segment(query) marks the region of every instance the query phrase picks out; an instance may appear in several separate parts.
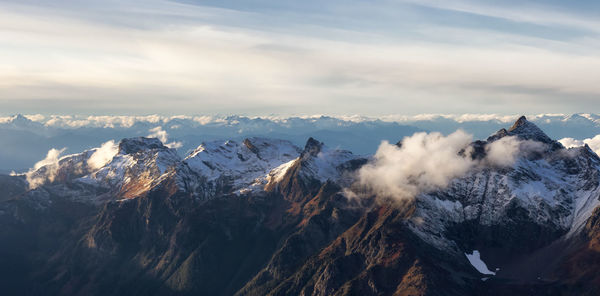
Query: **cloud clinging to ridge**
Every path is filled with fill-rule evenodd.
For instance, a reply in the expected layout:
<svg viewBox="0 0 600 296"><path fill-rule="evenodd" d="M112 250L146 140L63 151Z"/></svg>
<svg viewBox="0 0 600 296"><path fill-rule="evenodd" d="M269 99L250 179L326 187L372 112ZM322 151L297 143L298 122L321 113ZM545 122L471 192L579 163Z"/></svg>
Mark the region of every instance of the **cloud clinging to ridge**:
<svg viewBox="0 0 600 296"><path fill-rule="evenodd" d="M29 172L25 173L26 179L29 185L30 189L34 189L42 185L46 182L53 182L58 172L59 165L59 161L61 154L67 149L65 148L59 149L53 148L48 151L48 152L45 158L37 162L32 169L29 170ZM42 168L46 169L42 172L38 172Z"/></svg>
<svg viewBox="0 0 600 296"><path fill-rule="evenodd" d="M113 140L109 140L101 145L100 147L96 149L94 153L90 156L87 162L88 167L93 170L98 169L109 163L118 152L118 144Z"/></svg>
<svg viewBox="0 0 600 296"><path fill-rule="evenodd" d="M472 170L483 167L509 167L513 165L520 154L539 151L545 148L543 143L519 139L513 136L508 136L486 144L485 149L485 157L478 159L472 158L473 149L470 145L473 140L473 136L460 130L446 136L436 132L430 133L417 133L402 140L400 146L390 144L384 140L371 161L358 171L358 182L379 196L400 200L412 199L421 193L445 187L454 179L462 177Z"/></svg>

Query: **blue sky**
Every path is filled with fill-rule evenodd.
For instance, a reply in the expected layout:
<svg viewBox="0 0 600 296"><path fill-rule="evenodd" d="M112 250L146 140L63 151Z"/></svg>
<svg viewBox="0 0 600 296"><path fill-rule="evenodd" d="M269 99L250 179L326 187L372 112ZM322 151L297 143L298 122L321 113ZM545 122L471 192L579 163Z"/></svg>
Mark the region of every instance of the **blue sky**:
<svg viewBox="0 0 600 296"><path fill-rule="evenodd" d="M558 113L593 112L600 107L599 4L595 1L464 1L446 0L346 1L186 0L180 1L140 0L77 1L1 0L0 8L0 114L25 113L98 114L243 114L247 115L358 114L373 116L393 114L446 113Z"/></svg>

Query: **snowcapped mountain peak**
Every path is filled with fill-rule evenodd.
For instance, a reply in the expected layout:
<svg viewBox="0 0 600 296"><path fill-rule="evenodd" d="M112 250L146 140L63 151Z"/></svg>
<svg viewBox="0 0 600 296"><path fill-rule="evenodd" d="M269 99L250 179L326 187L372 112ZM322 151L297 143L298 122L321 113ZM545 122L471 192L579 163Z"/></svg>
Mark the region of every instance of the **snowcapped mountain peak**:
<svg viewBox="0 0 600 296"><path fill-rule="evenodd" d="M530 123L527 119L526 116L522 116L517 119L517 120L513 125L513 126L509 128L509 132L514 130L518 128L526 125Z"/></svg>
<svg viewBox="0 0 600 296"><path fill-rule="evenodd" d="M66 182L83 176L91 172L87 162L95 150L88 150L77 154L66 155L54 160L46 158L43 162L47 162L38 167L38 166L23 174L28 182L30 189L34 189L42 185L55 183Z"/></svg>
<svg viewBox="0 0 600 296"><path fill-rule="evenodd" d="M122 140L119 144L119 154L133 154L142 151L156 149L169 149L165 146L164 146L160 140L156 138L136 137L134 138L126 138Z"/></svg>
<svg viewBox="0 0 600 296"><path fill-rule="evenodd" d="M363 159L359 156L355 155L351 152L346 150L328 148L324 143L310 137L307 142L299 160L302 166L301 172L305 177L309 177L324 182L328 180L335 181L340 181L343 176L344 171L353 166L348 164L348 163L354 160Z"/></svg>
<svg viewBox="0 0 600 296"><path fill-rule="evenodd" d="M241 190L253 184L260 188L267 183L267 177L270 171L298 157L302 150L288 141L253 137L240 142L230 140L225 142L219 141L205 142L192 152L184 161L192 171L206 178L208 182L217 183L224 183L233 190Z"/></svg>
<svg viewBox="0 0 600 296"><path fill-rule="evenodd" d="M243 145L250 151L257 155L258 158L264 160L268 160L272 158L280 158L282 157L286 159L291 156L294 158L298 156L300 149L289 141L282 140L270 139L258 137L250 137L252 138L247 138L243 141Z"/></svg>
<svg viewBox="0 0 600 296"><path fill-rule="evenodd" d="M551 145L553 151L554 150L562 148L561 144L547 136L538 126L531 122L527 120L526 116L522 116L507 130L503 128L494 134L490 136L487 140L488 142L492 142L504 137L509 136L515 136L522 140L528 140L535 141Z"/></svg>
<svg viewBox="0 0 600 296"><path fill-rule="evenodd" d="M181 160L176 151L165 146L158 139L154 138L137 137L135 138L127 138L120 141L118 147L118 153L105 165L91 173L77 180L83 183L108 188L120 197L126 198L135 197L148 190L158 182L160 177L178 164Z"/></svg>
<svg viewBox="0 0 600 296"><path fill-rule="evenodd" d="M538 127L533 123L527 120L525 116L521 116L513 125L512 127L508 129L508 135L512 136L516 136L524 140L532 140L550 144L556 142L550 138Z"/></svg>
<svg viewBox="0 0 600 296"><path fill-rule="evenodd" d="M433 244L446 248L454 243L449 240L438 240L447 229L453 225L463 223L475 223L484 229L488 227L500 228L508 227L518 219L523 219L543 229L554 231L559 235L579 232L594 210L600 203L598 196L600 189L600 158L588 147L584 146L566 149L559 143L551 139L540 129L523 116L508 130L502 129L490 137L487 142L474 142L476 148L493 142L507 136L517 137L522 140L541 142L545 147L543 151L531 150L538 156L530 158L529 145L521 146L519 156L510 168L488 168L481 170L472 170L462 177L453 180L449 186L438 191L420 195L417 199L417 211L424 222L415 225L416 233Z"/></svg>

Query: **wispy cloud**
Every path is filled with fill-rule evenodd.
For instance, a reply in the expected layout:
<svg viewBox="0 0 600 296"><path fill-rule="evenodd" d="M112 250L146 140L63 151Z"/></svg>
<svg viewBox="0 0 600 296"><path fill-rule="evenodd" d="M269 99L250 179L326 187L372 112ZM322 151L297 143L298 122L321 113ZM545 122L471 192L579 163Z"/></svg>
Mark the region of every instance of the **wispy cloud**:
<svg viewBox="0 0 600 296"><path fill-rule="evenodd" d="M600 23L597 19L571 13L567 13L563 7L544 5L530 1L522 1L510 3L510 1L504 2L494 5L486 1L462 0L401 0L401 1L418 5L431 7L439 9L448 10L467 13L519 22L562 27L566 26L598 32L600 29ZM579 4L572 4L573 7Z"/></svg>
<svg viewBox="0 0 600 296"><path fill-rule="evenodd" d="M600 76L600 61L596 21L565 13L555 13L546 8L524 10L457 1L434 1L414 3L382 1L376 8L352 9L338 2L331 2L321 11L313 7L296 7L285 1L279 8L211 7L156 0L142 3L136 0L99 2L88 0L83 2L61 1L51 4L29 0L28 5L7 2L0 5L0 86L3 109L25 112L49 112L84 113L93 107L96 113L131 112L280 114L325 112L331 114L357 113L379 115L402 109L404 113L440 112L451 113L477 112L485 107L498 113L529 112L574 112L599 106L595 97L600 95L595 78ZM549 39L535 33L521 34L518 29L498 28L483 21L476 25L435 21L439 17L431 12L414 9L414 5L438 8L443 11L460 11L518 22L552 26L584 32L574 37ZM409 11L406 18L394 17L392 11L405 14ZM325 15L340 22L324 21ZM291 16L284 20L278 14Z"/></svg>

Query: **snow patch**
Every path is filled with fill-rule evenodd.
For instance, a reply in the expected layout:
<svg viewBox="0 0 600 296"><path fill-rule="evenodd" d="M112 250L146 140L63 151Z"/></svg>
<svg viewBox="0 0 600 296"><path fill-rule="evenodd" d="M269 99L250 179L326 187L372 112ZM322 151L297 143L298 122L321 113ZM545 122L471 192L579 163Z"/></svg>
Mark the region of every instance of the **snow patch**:
<svg viewBox="0 0 600 296"><path fill-rule="evenodd" d="M479 251L478 250L474 250L472 254L469 254L465 253L465 255L473 267L478 271L483 274L491 275L495 275L496 273L492 271L490 271L485 263L481 260Z"/></svg>

